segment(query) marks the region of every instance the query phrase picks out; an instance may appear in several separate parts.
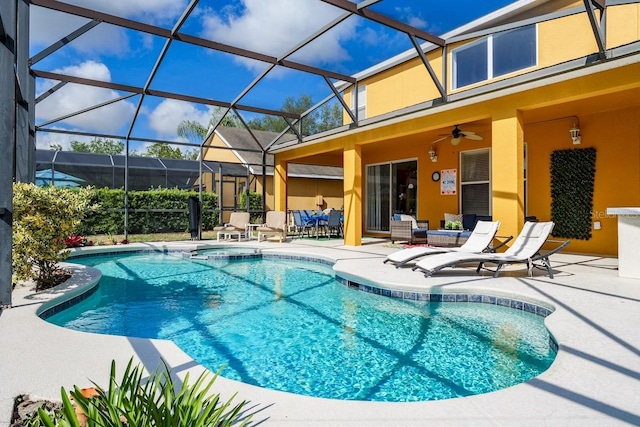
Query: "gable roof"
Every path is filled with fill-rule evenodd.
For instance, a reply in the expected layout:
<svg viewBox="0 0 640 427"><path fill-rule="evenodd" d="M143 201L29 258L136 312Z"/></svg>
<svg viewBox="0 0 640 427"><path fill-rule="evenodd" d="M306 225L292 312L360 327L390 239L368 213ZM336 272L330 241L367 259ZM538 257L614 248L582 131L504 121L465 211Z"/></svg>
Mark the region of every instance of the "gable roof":
<svg viewBox="0 0 640 427"><path fill-rule="evenodd" d="M252 130L251 132L243 128L239 128L219 126L215 131L215 133L227 147L239 150L243 149L252 150L259 150L269 145L278 137L278 133L267 131ZM288 175L292 177L320 178L329 179L343 179L343 168L339 167L290 163L288 166ZM254 151L234 151L234 153L243 164L248 164L252 175L262 175L262 153ZM266 171L267 175L274 175L274 154L267 154L266 159L267 166ZM295 139L294 135L286 134L278 139L278 143L283 143ZM259 145L256 144L256 138Z"/></svg>

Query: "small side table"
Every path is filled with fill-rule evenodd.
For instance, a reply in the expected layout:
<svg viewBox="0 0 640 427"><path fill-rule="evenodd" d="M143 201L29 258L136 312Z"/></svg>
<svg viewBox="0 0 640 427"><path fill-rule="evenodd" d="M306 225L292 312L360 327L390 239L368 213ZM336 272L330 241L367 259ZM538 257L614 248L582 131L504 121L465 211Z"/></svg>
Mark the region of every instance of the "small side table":
<svg viewBox="0 0 640 427"><path fill-rule="evenodd" d="M435 246L460 246L465 243L468 238L471 234L471 232L462 230L445 230L442 229L438 230L427 230L427 244Z"/></svg>
<svg viewBox="0 0 640 427"><path fill-rule="evenodd" d="M255 230L263 224L257 224L249 223L251 224L246 224L246 235L248 240L250 240L254 239L254 235L253 235Z"/></svg>

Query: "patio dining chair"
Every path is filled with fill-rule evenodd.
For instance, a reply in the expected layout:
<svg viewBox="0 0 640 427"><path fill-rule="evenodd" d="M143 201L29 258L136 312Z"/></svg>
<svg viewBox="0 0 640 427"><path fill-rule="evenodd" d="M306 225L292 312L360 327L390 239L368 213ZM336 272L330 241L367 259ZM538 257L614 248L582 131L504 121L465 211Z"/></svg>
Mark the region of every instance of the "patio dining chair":
<svg viewBox="0 0 640 427"><path fill-rule="evenodd" d="M308 218L303 220L302 211L298 210L293 210L292 212L294 220L294 230L301 238L306 231L308 237L310 232L315 226L315 222Z"/></svg>
<svg viewBox="0 0 640 427"><path fill-rule="evenodd" d="M328 218L324 224L324 228L327 236L330 237L334 232L337 237L342 237L342 221L341 219L342 215L342 211L333 209L328 214Z"/></svg>

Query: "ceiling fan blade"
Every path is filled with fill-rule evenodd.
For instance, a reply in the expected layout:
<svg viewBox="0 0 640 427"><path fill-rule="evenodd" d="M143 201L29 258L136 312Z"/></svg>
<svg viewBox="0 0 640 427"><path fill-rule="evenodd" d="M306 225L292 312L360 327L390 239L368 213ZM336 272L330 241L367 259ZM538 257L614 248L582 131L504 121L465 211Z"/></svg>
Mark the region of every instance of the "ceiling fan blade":
<svg viewBox="0 0 640 427"><path fill-rule="evenodd" d="M450 137L450 135L442 135L441 137L431 142L431 144L434 144L444 140Z"/></svg>
<svg viewBox="0 0 640 427"><path fill-rule="evenodd" d="M467 139L479 141L483 140L483 137L474 133L469 132L465 132L464 135Z"/></svg>

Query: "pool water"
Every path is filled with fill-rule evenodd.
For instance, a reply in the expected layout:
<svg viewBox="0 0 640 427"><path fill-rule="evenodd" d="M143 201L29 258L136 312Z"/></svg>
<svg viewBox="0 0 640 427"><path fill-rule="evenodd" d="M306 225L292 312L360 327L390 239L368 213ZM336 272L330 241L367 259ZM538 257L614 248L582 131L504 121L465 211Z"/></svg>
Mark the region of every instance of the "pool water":
<svg viewBox="0 0 640 427"><path fill-rule="evenodd" d="M541 316L500 306L475 303L438 303L401 300L354 290L337 282L330 266L314 262L279 259L253 259L240 261L190 260L177 255L149 253L79 258L72 261L97 267L104 273L98 290L84 301L46 319L58 325L87 332L172 340L196 361L225 377L272 389L324 398L397 402L445 399L494 391L529 380L547 369L555 357Z"/></svg>

